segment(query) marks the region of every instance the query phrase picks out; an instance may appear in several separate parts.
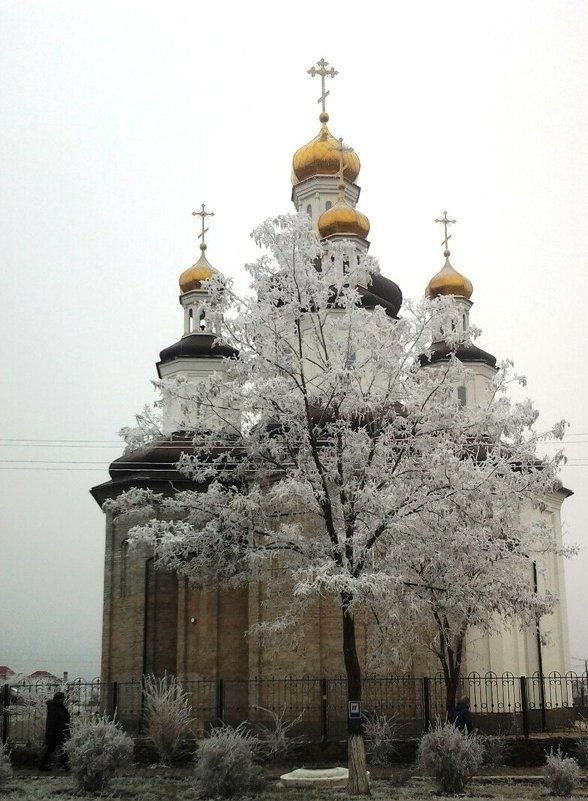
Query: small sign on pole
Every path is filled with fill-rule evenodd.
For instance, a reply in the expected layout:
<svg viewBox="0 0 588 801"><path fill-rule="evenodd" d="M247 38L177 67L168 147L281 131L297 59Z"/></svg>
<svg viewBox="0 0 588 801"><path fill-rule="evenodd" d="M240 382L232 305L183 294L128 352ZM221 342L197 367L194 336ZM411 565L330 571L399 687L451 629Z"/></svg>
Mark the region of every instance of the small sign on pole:
<svg viewBox="0 0 588 801"><path fill-rule="evenodd" d="M361 719L361 702L348 701L348 716L349 720L357 720Z"/></svg>

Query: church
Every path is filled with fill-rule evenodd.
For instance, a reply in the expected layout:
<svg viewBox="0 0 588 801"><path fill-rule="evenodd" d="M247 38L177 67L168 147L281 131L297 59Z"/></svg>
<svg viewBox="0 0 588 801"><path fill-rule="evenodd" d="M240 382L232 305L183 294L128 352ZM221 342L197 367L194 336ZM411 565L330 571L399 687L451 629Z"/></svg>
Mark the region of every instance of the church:
<svg viewBox="0 0 588 801"><path fill-rule="evenodd" d="M245 633L263 617L267 599L259 581L237 589L210 587L194 589L173 573L155 569L153 556L145 547L129 550L128 530L138 522L106 513L106 538L101 681L122 682L136 680L144 674L173 674L185 680L206 679L242 680L289 676L331 677L343 674L340 617L324 599L317 600L298 648L268 648ZM308 72L322 79L322 104L318 134L295 152L292 161L292 200L295 210L312 218L318 238L335 242L353 238L356 247L368 252L369 219L358 209L360 161L357 154L331 133L326 105L325 79L337 73L322 60ZM568 671L569 657L564 578L562 556L547 554L538 581L560 599L555 611L540 623L551 635L546 644L539 629L522 631L513 626L496 635L469 633L463 674L511 673L516 676ZM158 378L193 381L226 368L227 361L238 358L238 352L227 344L216 345L219 321L207 311L207 282L216 272L207 255L205 242L206 220L211 215L202 204L200 258L178 276L184 329L178 341L162 349L156 364ZM163 409L163 436L150 444L121 456L109 466L110 479L90 490L98 505L132 488L143 488L168 495L193 488L193 483L175 468L182 453L190 451L191 443L180 426L181 410L169 402ZM445 211L439 221L445 230L442 268L423 278L427 297L454 296L467 331L473 292L472 282L451 266L448 228L453 222ZM477 404L496 371L496 358L469 341L459 346L455 355L469 369L468 381L459 389L459 404ZM394 281L377 273L369 285L360 289L362 307L381 307L392 322L402 316L402 291ZM562 488L546 498L542 512L529 510L528 515L541 514L552 530L554 544L561 548L561 505L570 492ZM413 676L431 676L440 669L427 653L414 652L403 669ZM362 620L358 634L360 655L365 667L369 667L370 623ZM421 366L425 370L449 358L449 348L439 340Z"/></svg>

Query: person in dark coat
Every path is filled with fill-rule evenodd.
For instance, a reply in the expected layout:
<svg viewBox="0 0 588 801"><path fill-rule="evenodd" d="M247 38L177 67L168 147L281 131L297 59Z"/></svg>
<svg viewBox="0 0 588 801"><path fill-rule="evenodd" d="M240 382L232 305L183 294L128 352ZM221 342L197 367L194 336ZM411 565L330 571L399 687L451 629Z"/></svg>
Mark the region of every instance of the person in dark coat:
<svg viewBox="0 0 588 801"><path fill-rule="evenodd" d="M65 770L69 770L69 762L67 753L63 747L64 743L69 736L70 715L65 705L65 694L60 691L55 693L53 699L47 701L47 714L45 736L45 749L42 756L39 768L42 772L50 770L47 763L55 750L59 748L58 759Z"/></svg>
<svg viewBox="0 0 588 801"><path fill-rule="evenodd" d="M453 721L456 728L465 733L471 733L473 729L472 719L470 711L470 702L468 697L464 696L457 703L455 708L454 721Z"/></svg>

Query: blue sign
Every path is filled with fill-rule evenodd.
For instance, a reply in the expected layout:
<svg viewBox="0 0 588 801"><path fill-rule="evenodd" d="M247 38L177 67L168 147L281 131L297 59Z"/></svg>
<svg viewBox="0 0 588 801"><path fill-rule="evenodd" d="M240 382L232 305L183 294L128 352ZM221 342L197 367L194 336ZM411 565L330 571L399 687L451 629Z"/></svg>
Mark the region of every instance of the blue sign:
<svg viewBox="0 0 588 801"><path fill-rule="evenodd" d="M351 720L356 720L361 719L361 703L357 702L349 701L348 704L348 718Z"/></svg>

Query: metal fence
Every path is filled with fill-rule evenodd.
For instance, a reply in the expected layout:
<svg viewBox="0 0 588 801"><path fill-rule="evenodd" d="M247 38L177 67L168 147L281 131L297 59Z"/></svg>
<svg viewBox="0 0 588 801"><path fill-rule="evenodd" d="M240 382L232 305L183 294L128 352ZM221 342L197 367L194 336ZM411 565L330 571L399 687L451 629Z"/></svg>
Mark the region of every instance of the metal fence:
<svg viewBox="0 0 588 801"><path fill-rule="evenodd" d="M182 682L192 708L194 734L199 735L220 721L235 724L243 722L269 725L273 714L285 721L297 721L291 733L304 735L311 740L336 740L345 737L347 714L347 686L345 677L327 678L269 678L238 681L204 679ZM468 695L475 726L485 733L520 734L527 736L532 732L572 729L588 716L588 673L553 673L543 676L517 677L511 674L471 674L461 679L457 697ZM129 733L140 734L145 728L143 681L104 683L79 679L59 684L21 682L0 687L0 737L2 742L40 744L43 739L47 700L58 690L63 690L73 720L88 720L101 715L117 718ZM364 715L379 714L392 718L400 738L419 736L436 718L445 716L446 694L442 676L420 678L410 677L364 677L362 687L362 707Z"/></svg>

